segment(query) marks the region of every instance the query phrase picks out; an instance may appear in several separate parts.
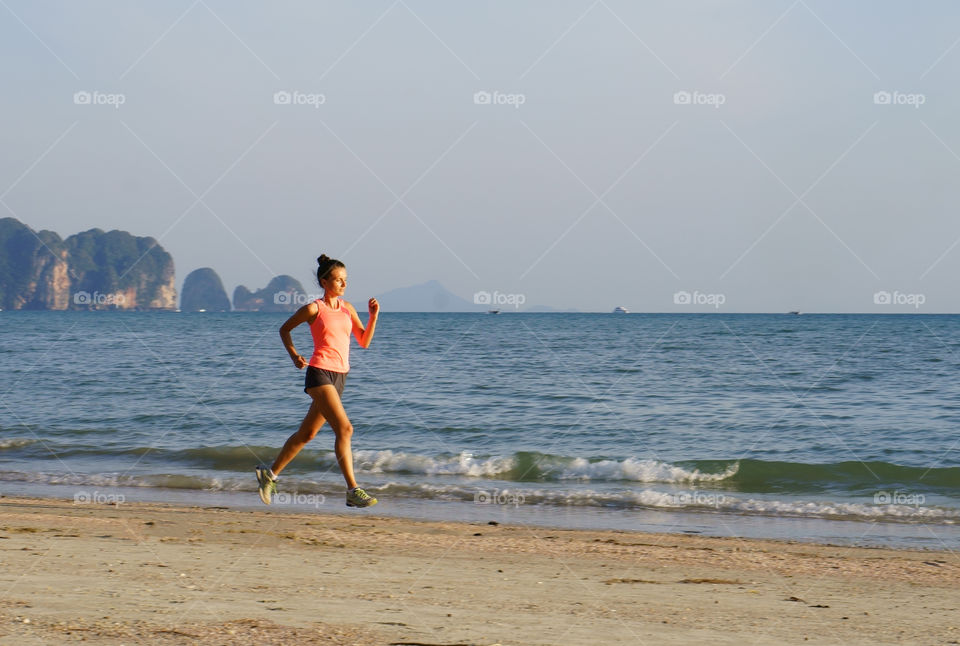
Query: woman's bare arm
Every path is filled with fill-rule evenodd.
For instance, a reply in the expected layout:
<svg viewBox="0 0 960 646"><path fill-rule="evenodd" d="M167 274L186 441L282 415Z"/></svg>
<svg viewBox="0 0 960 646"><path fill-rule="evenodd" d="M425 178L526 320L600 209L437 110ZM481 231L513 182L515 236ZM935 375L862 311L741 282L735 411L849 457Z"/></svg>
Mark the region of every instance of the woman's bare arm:
<svg viewBox="0 0 960 646"><path fill-rule="evenodd" d="M349 308L353 325L353 331L354 335L361 347L366 348L370 346L374 335L379 309L379 305L375 298L371 298L368 303L369 311L368 325L365 327L362 323L354 307L349 304Z"/></svg>
<svg viewBox="0 0 960 646"><path fill-rule="evenodd" d="M314 318L318 313L318 305L314 302L310 302L299 309L280 327L280 337L294 364L298 369L302 369L308 362L297 352L292 340L291 331L302 323L307 322Z"/></svg>

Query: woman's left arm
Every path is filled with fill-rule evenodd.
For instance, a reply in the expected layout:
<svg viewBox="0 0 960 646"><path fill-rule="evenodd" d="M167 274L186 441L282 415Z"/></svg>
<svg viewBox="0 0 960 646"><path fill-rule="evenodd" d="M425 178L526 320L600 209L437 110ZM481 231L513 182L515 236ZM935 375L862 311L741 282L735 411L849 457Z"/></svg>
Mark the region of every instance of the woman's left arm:
<svg viewBox="0 0 960 646"><path fill-rule="evenodd" d="M350 309L353 326L353 331L354 335L361 347L368 348L372 341L374 334L379 311L379 304L375 298L371 298L368 303L369 314L368 325L365 327L362 323L355 309L351 304Z"/></svg>

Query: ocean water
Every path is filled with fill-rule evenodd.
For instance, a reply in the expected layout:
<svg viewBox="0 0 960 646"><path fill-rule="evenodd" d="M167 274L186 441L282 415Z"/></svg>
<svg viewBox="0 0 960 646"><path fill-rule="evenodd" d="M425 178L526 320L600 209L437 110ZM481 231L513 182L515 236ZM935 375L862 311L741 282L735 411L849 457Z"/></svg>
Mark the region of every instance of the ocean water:
<svg viewBox="0 0 960 646"><path fill-rule="evenodd" d="M358 481L382 501L375 513L566 526L674 531L937 548L960 548L960 316L911 315L561 314L383 314L370 350L354 345L343 402L355 428L353 447ZM144 499L246 507L258 505L253 466L271 460L308 409L302 375L288 359L277 332L286 315L245 313L6 312L0 313L0 494L72 496L78 504ZM344 485L333 454L333 435L327 426L284 472L275 509L343 511ZM308 328L301 326L293 335L301 355L312 351Z"/></svg>

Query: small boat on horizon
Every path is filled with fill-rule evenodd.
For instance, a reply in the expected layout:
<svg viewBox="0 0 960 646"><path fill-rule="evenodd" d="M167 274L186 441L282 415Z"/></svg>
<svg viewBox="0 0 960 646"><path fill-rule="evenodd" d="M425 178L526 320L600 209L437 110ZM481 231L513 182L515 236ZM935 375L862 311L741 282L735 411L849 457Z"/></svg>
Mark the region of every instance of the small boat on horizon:
<svg viewBox="0 0 960 646"><path fill-rule="evenodd" d="M488 314L499 314L501 310L497 309L492 309L487 311Z"/></svg>
<svg viewBox="0 0 960 646"><path fill-rule="evenodd" d="M625 307L621 306L616 306L618 307L615 307L612 313L617 314L628 314L629 312Z"/></svg>
<svg viewBox="0 0 960 646"><path fill-rule="evenodd" d="M787 313L791 315L799 315L802 313L799 311L791 311Z"/></svg>

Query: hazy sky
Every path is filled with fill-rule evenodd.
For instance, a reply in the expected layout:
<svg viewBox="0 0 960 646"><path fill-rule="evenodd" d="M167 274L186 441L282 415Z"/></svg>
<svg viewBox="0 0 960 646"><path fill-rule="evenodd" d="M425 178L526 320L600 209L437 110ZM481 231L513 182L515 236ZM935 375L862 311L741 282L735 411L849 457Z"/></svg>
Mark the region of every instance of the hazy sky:
<svg viewBox="0 0 960 646"><path fill-rule="evenodd" d="M524 295L526 303L606 311L619 304L638 311L719 311L909 311L960 312L956 277L960 271L960 126L960 7L956 3L798 0L503 2L402 1L249 3L236 1L106 2L1 0L0 5L0 138L0 213L65 236L94 227L156 237L176 260L178 290L191 270L211 265L231 292L237 284L260 288L275 274L291 274L308 287L320 252L343 259L350 275L347 297L357 302L387 290L435 279L467 300L477 291ZM684 291L701 306L674 303Z"/></svg>

